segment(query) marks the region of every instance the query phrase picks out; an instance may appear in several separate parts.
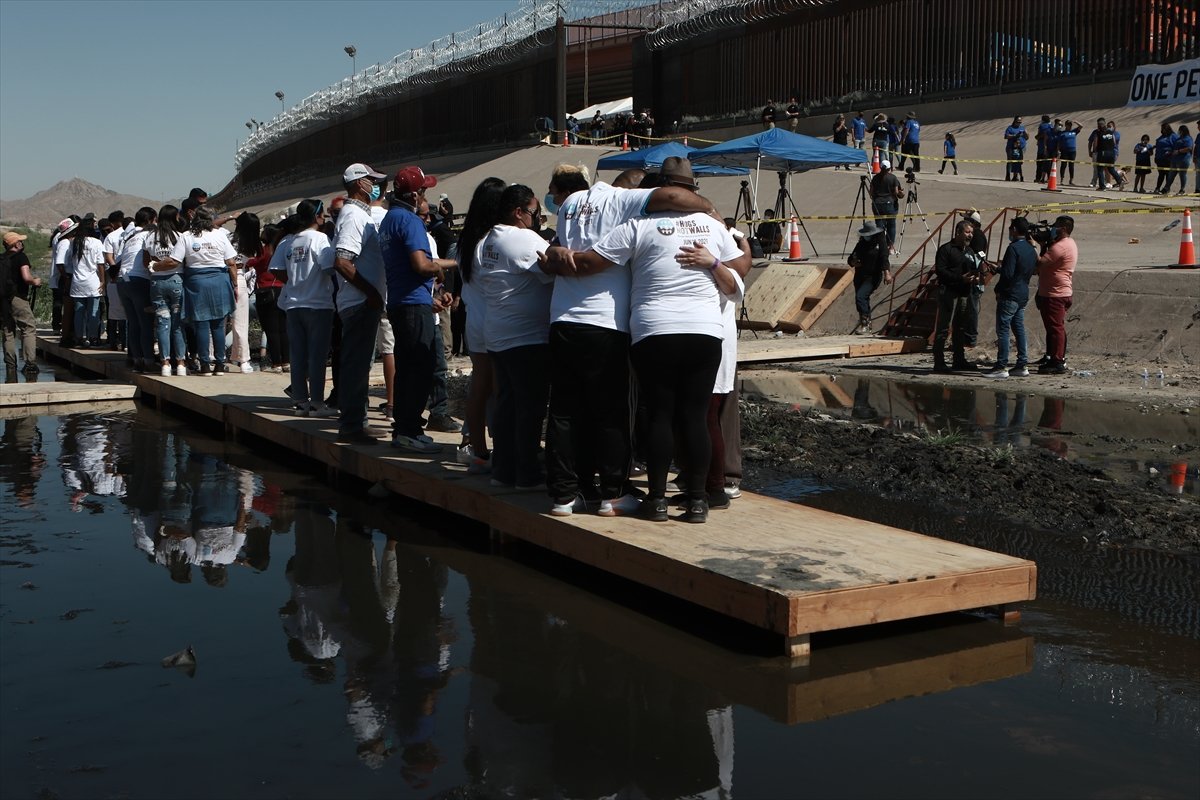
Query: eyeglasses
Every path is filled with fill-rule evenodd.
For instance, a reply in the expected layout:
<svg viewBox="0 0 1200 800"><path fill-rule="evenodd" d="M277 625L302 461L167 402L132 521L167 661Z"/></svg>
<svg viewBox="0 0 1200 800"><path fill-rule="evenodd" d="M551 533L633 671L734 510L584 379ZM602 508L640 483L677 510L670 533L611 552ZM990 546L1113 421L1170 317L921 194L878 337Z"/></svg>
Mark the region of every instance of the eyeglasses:
<svg viewBox="0 0 1200 800"><path fill-rule="evenodd" d="M538 209L530 209L522 207L519 210L529 215L531 219L535 218L538 214Z"/></svg>

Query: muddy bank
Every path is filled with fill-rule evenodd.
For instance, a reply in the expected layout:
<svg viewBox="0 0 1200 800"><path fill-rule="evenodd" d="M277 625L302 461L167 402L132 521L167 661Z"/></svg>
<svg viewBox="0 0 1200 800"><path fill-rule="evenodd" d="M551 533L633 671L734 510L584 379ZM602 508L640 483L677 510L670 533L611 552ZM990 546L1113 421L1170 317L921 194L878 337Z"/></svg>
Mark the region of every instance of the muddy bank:
<svg viewBox="0 0 1200 800"><path fill-rule="evenodd" d="M836 419L821 413L796 411L783 404L742 402L744 485L748 488L778 480L780 474L812 479L827 486L858 490L893 500L899 499L943 509L947 514L1007 519L1015 524L1114 547L1140 547L1192 555L1200 554L1200 504L1193 497L1165 494L1158 479L1148 475L1144 481L1121 480L1098 467L1062 459L1053 435L1047 434L1041 447L1021 448L983 446L966 443L956 436L894 431L880 426ZM1164 456L1189 454L1197 449L1195 442L1157 443Z"/></svg>

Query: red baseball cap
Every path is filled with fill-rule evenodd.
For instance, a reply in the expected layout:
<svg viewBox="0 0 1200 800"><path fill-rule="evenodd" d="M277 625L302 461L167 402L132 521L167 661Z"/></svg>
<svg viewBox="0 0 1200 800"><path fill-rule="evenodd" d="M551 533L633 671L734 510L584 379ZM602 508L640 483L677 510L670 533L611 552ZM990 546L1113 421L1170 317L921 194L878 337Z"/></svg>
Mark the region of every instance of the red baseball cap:
<svg viewBox="0 0 1200 800"><path fill-rule="evenodd" d="M394 194L399 195L417 193L424 189L432 188L437 185L437 177L430 175L426 175L420 167L414 166L408 166L400 169L396 174L394 180Z"/></svg>

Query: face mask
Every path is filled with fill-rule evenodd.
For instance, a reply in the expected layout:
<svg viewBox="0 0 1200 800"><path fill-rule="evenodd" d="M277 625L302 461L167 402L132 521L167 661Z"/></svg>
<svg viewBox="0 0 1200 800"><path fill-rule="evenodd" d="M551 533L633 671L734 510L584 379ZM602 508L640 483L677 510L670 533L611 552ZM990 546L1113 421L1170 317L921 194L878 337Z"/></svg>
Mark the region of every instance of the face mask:
<svg viewBox="0 0 1200 800"><path fill-rule="evenodd" d="M543 199L543 207L547 213L557 214L559 207L555 201L553 193L547 193Z"/></svg>
<svg viewBox="0 0 1200 800"><path fill-rule="evenodd" d="M370 195L370 200L373 202L378 200L381 194L381 187L377 184L373 184L372 189Z"/></svg>

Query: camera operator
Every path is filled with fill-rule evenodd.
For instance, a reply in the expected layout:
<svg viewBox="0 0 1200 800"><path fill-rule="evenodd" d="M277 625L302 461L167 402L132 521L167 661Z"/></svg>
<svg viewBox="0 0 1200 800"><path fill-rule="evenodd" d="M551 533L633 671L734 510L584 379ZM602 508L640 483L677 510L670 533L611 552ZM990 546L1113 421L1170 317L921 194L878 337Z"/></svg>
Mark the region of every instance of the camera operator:
<svg viewBox="0 0 1200 800"><path fill-rule="evenodd" d="M1012 220L1009 229L1010 244L1006 250L1001 265L995 271L999 276L996 287L997 308L996 313L997 356L994 368L983 376L989 378L1028 377L1027 341L1024 324L1024 311L1029 297L1029 282L1037 267L1037 254L1030 238L1030 224L1024 217L1017 217ZM1016 362L1012 371L1008 371L1009 338L1011 333L1016 339Z"/></svg>
<svg viewBox="0 0 1200 800"><path fill-rule="evenodd" d="M968 219L957 222L953 238L938 248L935 258L935 270L938 281L938 312L933 345L934 373L945 373L975 369L974 365L966 362L964 326L971 314L969 298L974 286L982 280L971 250L971 239L975 230L974 223ZM944 349L948 332L951 337L953 360L952 365L948 367L945 360Z"/></svg>
<svg viewBox="0 0 1200 800"><path fill-rule="evenodd" d="M859 317L859 323L853 333L858 334L869 332L871 323L870 296L882 282L891 283L892 279L888 254L888 248L882 230L870 221L865 221L863 227L858 231L859 239L847 262L854 270L855 302Z"/></svg>
<svg viewBox="0 0 1200 800"><path fill-rule="evenodd" d="M886 232L887 246L890 253L894 247L896 232L896 218L899 200L904 197L905 192L900 182L891 169L891 162L883 159L880 163L881 171L871 180L870 189L873 209L876 215L876 224Z"/></svg>
<svg viewBox="0 0 1200 800"><path fill-rule="evenodd" d="M1040 363L1038 374L1064 374L1066 341L1065 323L1068 311L1072 304L1072 279L1078 256L1077 246L1072 237L1074 221L1070 216L1063 215L1056 218L1050 227L1048 241L1042 244L1042 251L1037 261L1038 287L1035 305L1039 309L1046 332L1046 354Z"/></svg>

